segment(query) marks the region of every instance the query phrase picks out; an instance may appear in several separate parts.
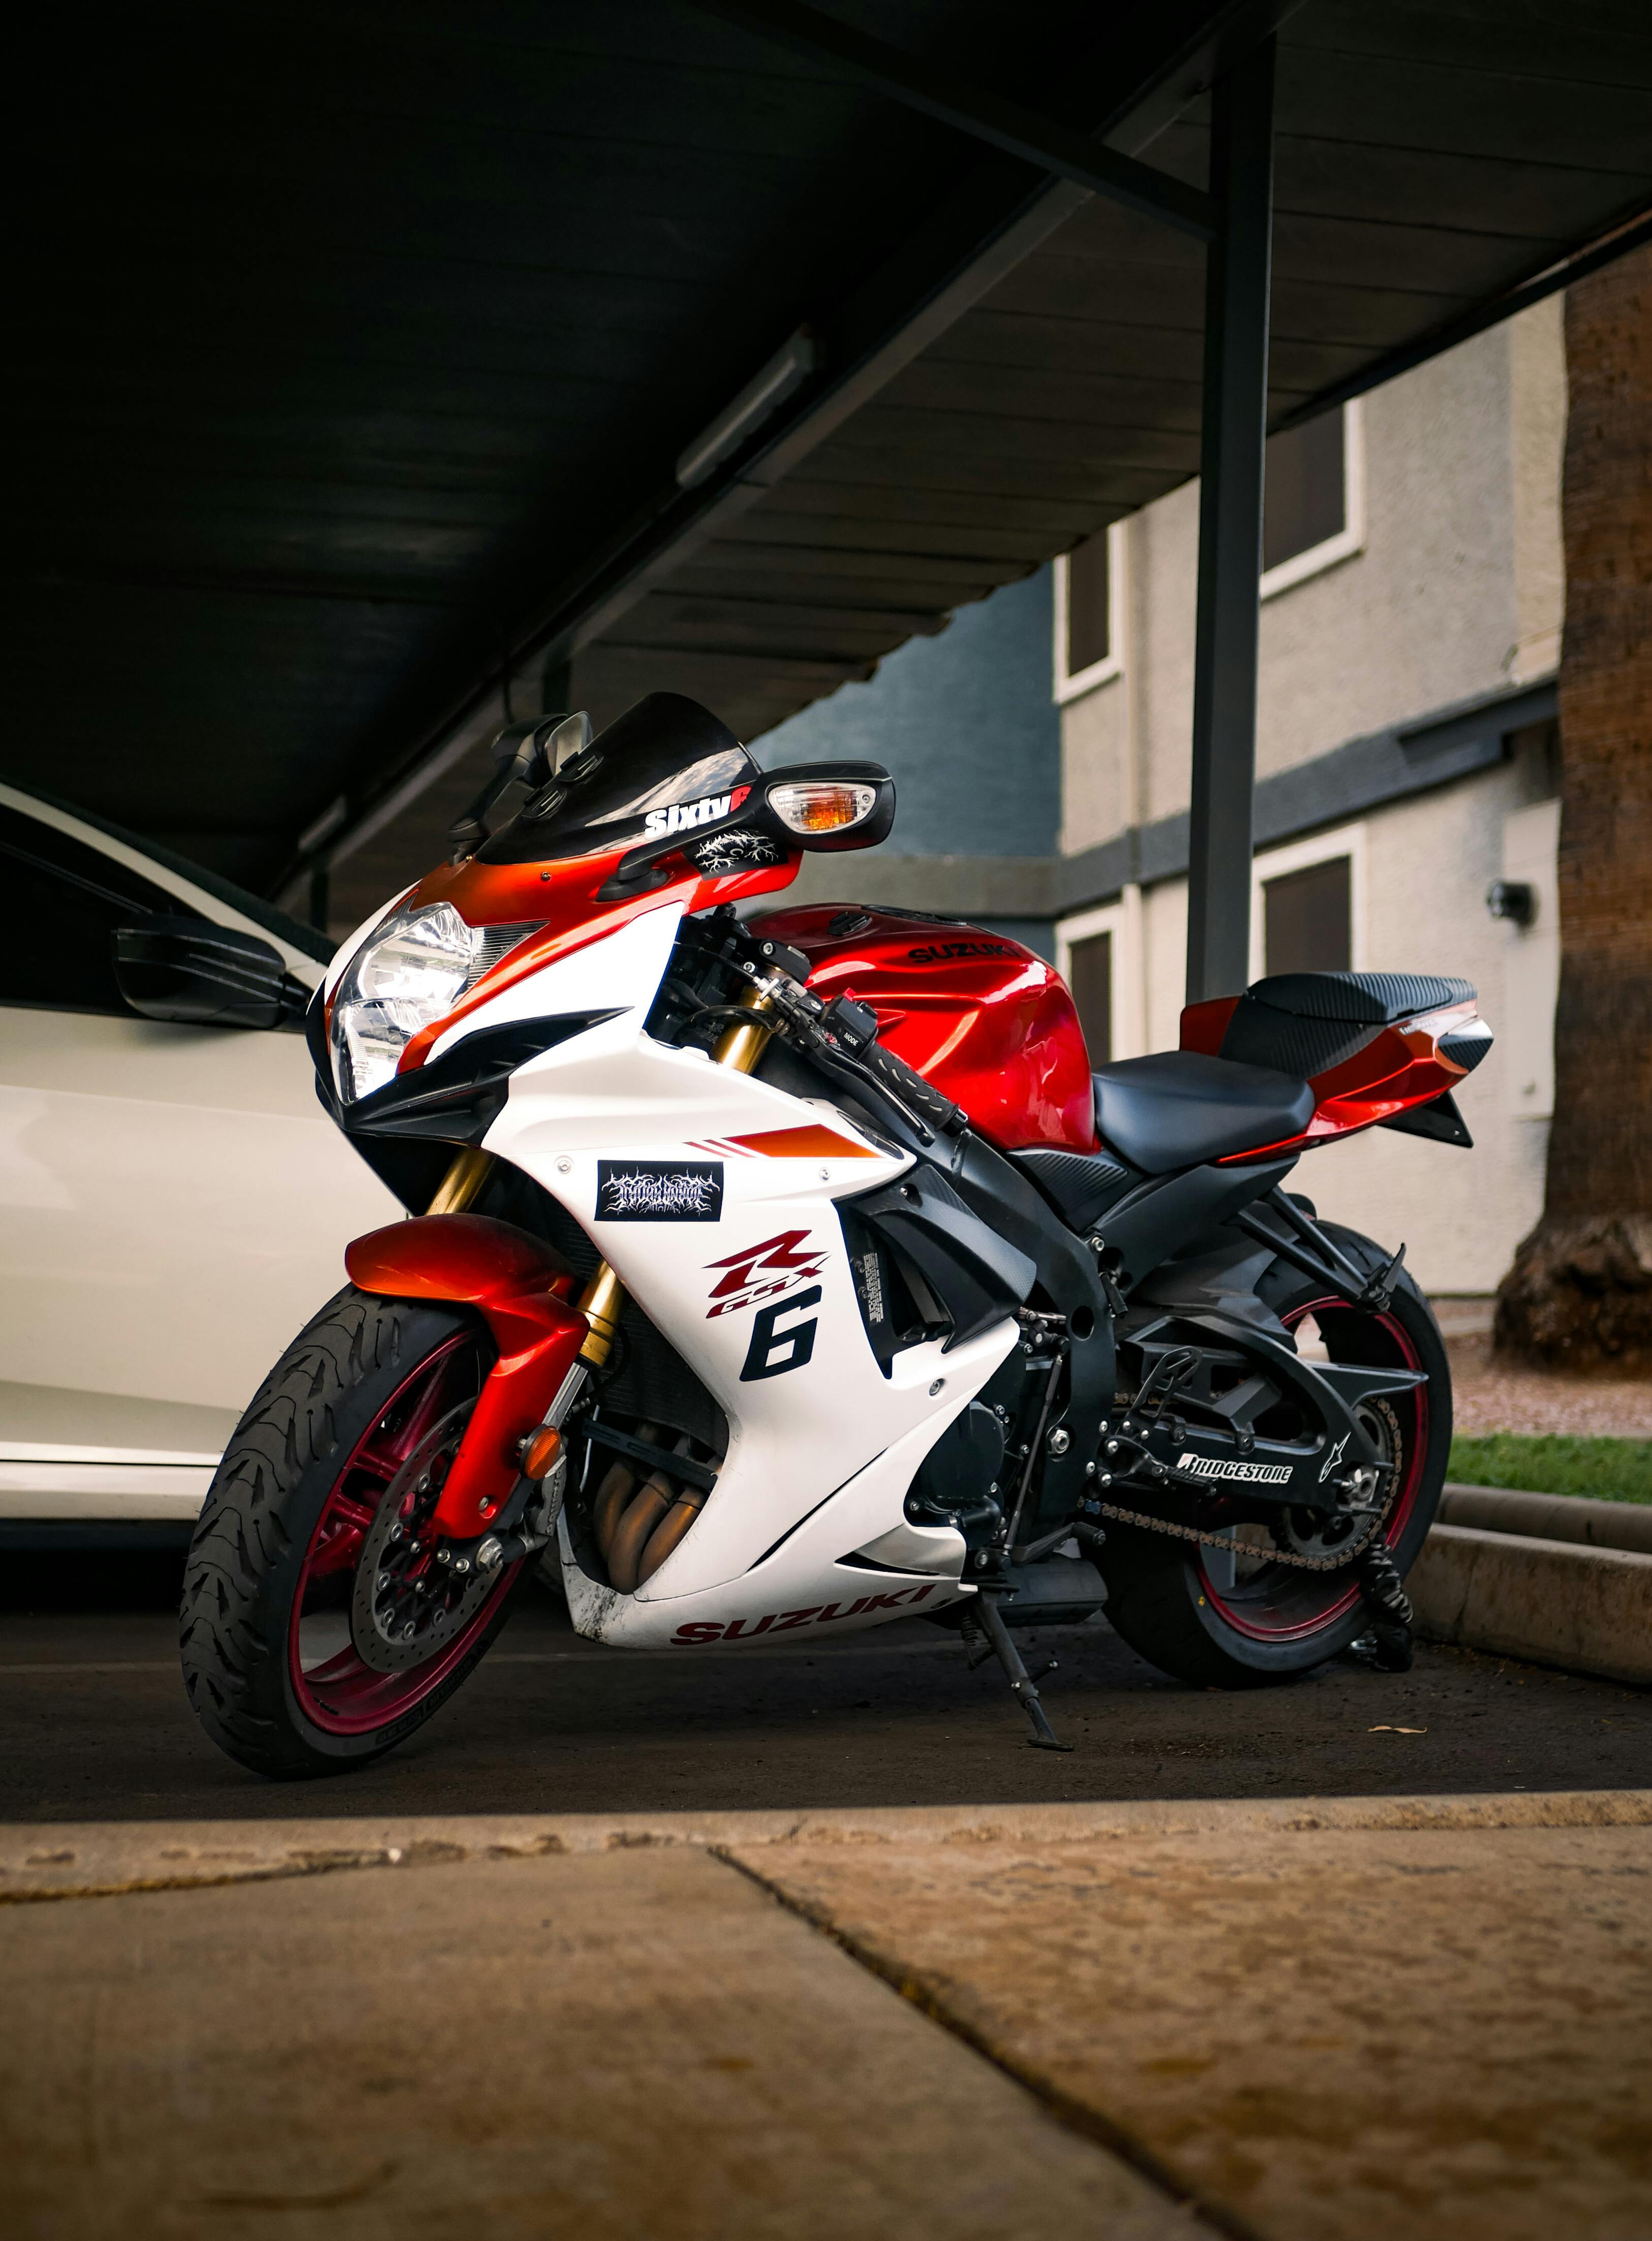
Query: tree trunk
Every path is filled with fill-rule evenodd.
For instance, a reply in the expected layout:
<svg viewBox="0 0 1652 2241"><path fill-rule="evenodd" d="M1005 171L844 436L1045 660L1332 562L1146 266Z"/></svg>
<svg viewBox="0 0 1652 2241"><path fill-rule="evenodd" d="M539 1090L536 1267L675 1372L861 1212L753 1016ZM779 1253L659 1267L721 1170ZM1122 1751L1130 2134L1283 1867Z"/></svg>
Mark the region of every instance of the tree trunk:
<svg viewBox="0 0 1652 2241"><path fill-rule="evenodd" d="M1562 962L1555 1030L1555 1107L1549 1143L1544 1213L1500 1288L1495 1323L1498 1351L1579 1373L1622 1375L1652 1372L1652 249L1639 250L1571 288L1565 318L1569 405L1562 498L1567 605L1559 690L1562 800L1558 866Z"/></svg>

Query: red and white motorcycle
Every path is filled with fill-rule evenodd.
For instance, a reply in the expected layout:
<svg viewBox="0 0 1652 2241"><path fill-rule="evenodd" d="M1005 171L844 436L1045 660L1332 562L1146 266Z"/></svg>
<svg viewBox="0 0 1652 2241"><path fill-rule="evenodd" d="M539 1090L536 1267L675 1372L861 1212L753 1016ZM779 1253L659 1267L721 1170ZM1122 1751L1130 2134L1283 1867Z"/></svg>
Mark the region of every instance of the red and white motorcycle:
<svg viewBox="0 0 1652 2241"><path fill-rule="evenodd" d="M1361 1640L1381 1662L1409 1661L1403 1575L1433 1518L1450 1436L1449 1372L1435 1325L1400 1256L1327 1223L1282 1186L1302 1151L1377 1124L1467 1144L1450 1091L1490 1045L1466 982L1401 973L1282 975L1185 1013L1180 1050L1091 1069L1067 989L1039 957L1001 936L895 908L814 906L739 918L734 906L789 883L805 851L868 847L891 831L894 786L875 765L810 766L766 776L717 719L688 699L654 694L592 739L582 717L502 734L499 779L455 833L454 859L389 906L339 952L309 1020L323 1102L414 1216L355 1243L344 1288L299 1335L251 1402L216 1475L187 1563L181 1647L191 1700L216 1742L271 1776L321 1773L377 1756L426 1720L477 1665L535 1565L558 1569L575 1628L600 1642L683 1652L932 1616L999 1656L1040 1744L1056 1745L1013 1630L1097 1609L1147 1658L1193 1682L1245 1686L1294 1673ZM512 782L529 798L491 837L483 819Z"/></svg>

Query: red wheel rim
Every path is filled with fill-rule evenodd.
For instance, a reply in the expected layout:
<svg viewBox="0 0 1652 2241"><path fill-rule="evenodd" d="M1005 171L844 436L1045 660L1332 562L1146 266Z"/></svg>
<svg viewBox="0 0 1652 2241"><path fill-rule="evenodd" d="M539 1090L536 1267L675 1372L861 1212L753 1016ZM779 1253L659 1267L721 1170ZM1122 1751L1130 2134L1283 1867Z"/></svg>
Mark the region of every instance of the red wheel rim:
<svg viewBox="0 0 1652 2241"><path fill-rule="evenodd" d="M1353 1611L1360 1601L1357 1584L1348 1570L1317 1575L1282 1565L1264 1565L1247 1582L1226 1587L1211 1579L1208 1559L1213 1552L1201 1548L1196 1555L1200 1587L1211 1609L1234 1631L1254 1641L1286 1644L1331 1629ZM1409 1420L1404 1428L1401 1483L1381 1532L1384 1542L1391 1550L1403 1536L1420 1491L1429 1432L1427 1385L1409 1395ZM1413 1340L1395 1316L1358 1311L1361 1323L1381 1333L1397 1366L1420 1370L1423 1366ZM1293 1331L1310 1316L1353 1314L1346 1301L1328 1296L1293 1309L1281 1320Z"/></svg>
<svg viewBox="0 0 1652 2241"><path fill-rule="evenodd" d="M390 1674L370 1667L351 1642L305 1669L301 1654L302 1623L339 1607L338 1587L343 1585L346 1629L348 1596L363 1542L385 1491L401 1466L446 1413L478 1388L487 1366L478 1339L460 1333L413 1370L354 1448L334 1481L311 1538L292 1605L289 1632L289 1671L294 1696L304 1716L319 1729L340 1736L367 1734L391 1724L439 1688L485 1634L520 1567L506 1567L494 1589L461 1631L425 1664Z"/></svg>

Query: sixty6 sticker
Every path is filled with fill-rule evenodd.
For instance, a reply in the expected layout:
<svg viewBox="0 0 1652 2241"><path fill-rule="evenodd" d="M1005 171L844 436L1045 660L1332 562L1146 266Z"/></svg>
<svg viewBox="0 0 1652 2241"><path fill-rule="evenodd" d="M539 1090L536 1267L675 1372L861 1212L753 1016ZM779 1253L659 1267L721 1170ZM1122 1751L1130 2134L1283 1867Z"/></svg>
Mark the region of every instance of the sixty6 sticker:
<svg viewBox="0 0 1652 2241"><path fill-rule="evenodd" d="M706 797L646 812L643 835L645 841L661 839L710 824L739 810L752 791L748 784L733 788L731 793Z"/></svg>
<svg viewBox="0 0 1652 2241"><path fill-rule="evenodd" d="M595 1217L600 1221L718 1221L721 1217L724 1187L723 1163L645 1160L626 1161L603 1159L599 1161Z"/></svg>

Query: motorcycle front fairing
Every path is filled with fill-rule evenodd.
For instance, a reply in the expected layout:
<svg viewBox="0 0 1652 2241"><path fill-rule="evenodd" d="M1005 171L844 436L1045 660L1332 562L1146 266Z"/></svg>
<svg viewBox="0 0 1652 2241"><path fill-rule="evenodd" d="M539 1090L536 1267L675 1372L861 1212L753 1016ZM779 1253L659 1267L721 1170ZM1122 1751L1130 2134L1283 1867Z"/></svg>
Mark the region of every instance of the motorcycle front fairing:
<svg viewBox="0 0 1652 2241"><path fill-rule="evenodd" d="M596 1639L639 1646L688 1645L773 1629L875 1623L896 1609L956 1600L959 1583L905 1566L881 1570L859 1552L904 1524L903 1500L922 1456L1010 1351L1018 1332L1009 1319L948 1355L936 1340L900 1353L884 1376L867 1342L837 1205L904 1174L911 1156L871 1141L843 1114L651 1039L642 1027L670 956L682 913L667 906L500 1001L532 1002L542 1013L579 1012L601 993L613 1015L520 1067L482 1147L531 1175L582 1225L645 1314L661 1329L726 1414L731 1438L716 1486L692 1533L633 1595L601 1585L580 1570L565 1519L560 1530L565 1575L576 1626Z"/></svg>
<svg viewBox="0 0 1652 2241"><path fill-rule="evenodd" d="M900 1179L913 1154L867 1134L829 1100L808 1100L649 1035L644 1026L672 957L689 896L671 888L445 1023L405 1083L442 1075L443 1061L525 1022L571 1030L510 1071L496 1110L476 1141L536 1181L589 1235L642 1311L666 1335L727 1416L730 1445L695 1529L635 1594L623 1594L583 1571L565 1517L558 1542L574 1624L594 1639L639 1647L687 1647L779 1630L870 1625L960 1599L964 1542L950 1529L908 1524L903 1502L922 1458L1007 1355L1019 1333L1009 1317L960 1346L929 1340L898 1353L885 1375L871 1349L857 1297L838 1205ZM899 1562L861 1553L894 1534Z"/></svg>

